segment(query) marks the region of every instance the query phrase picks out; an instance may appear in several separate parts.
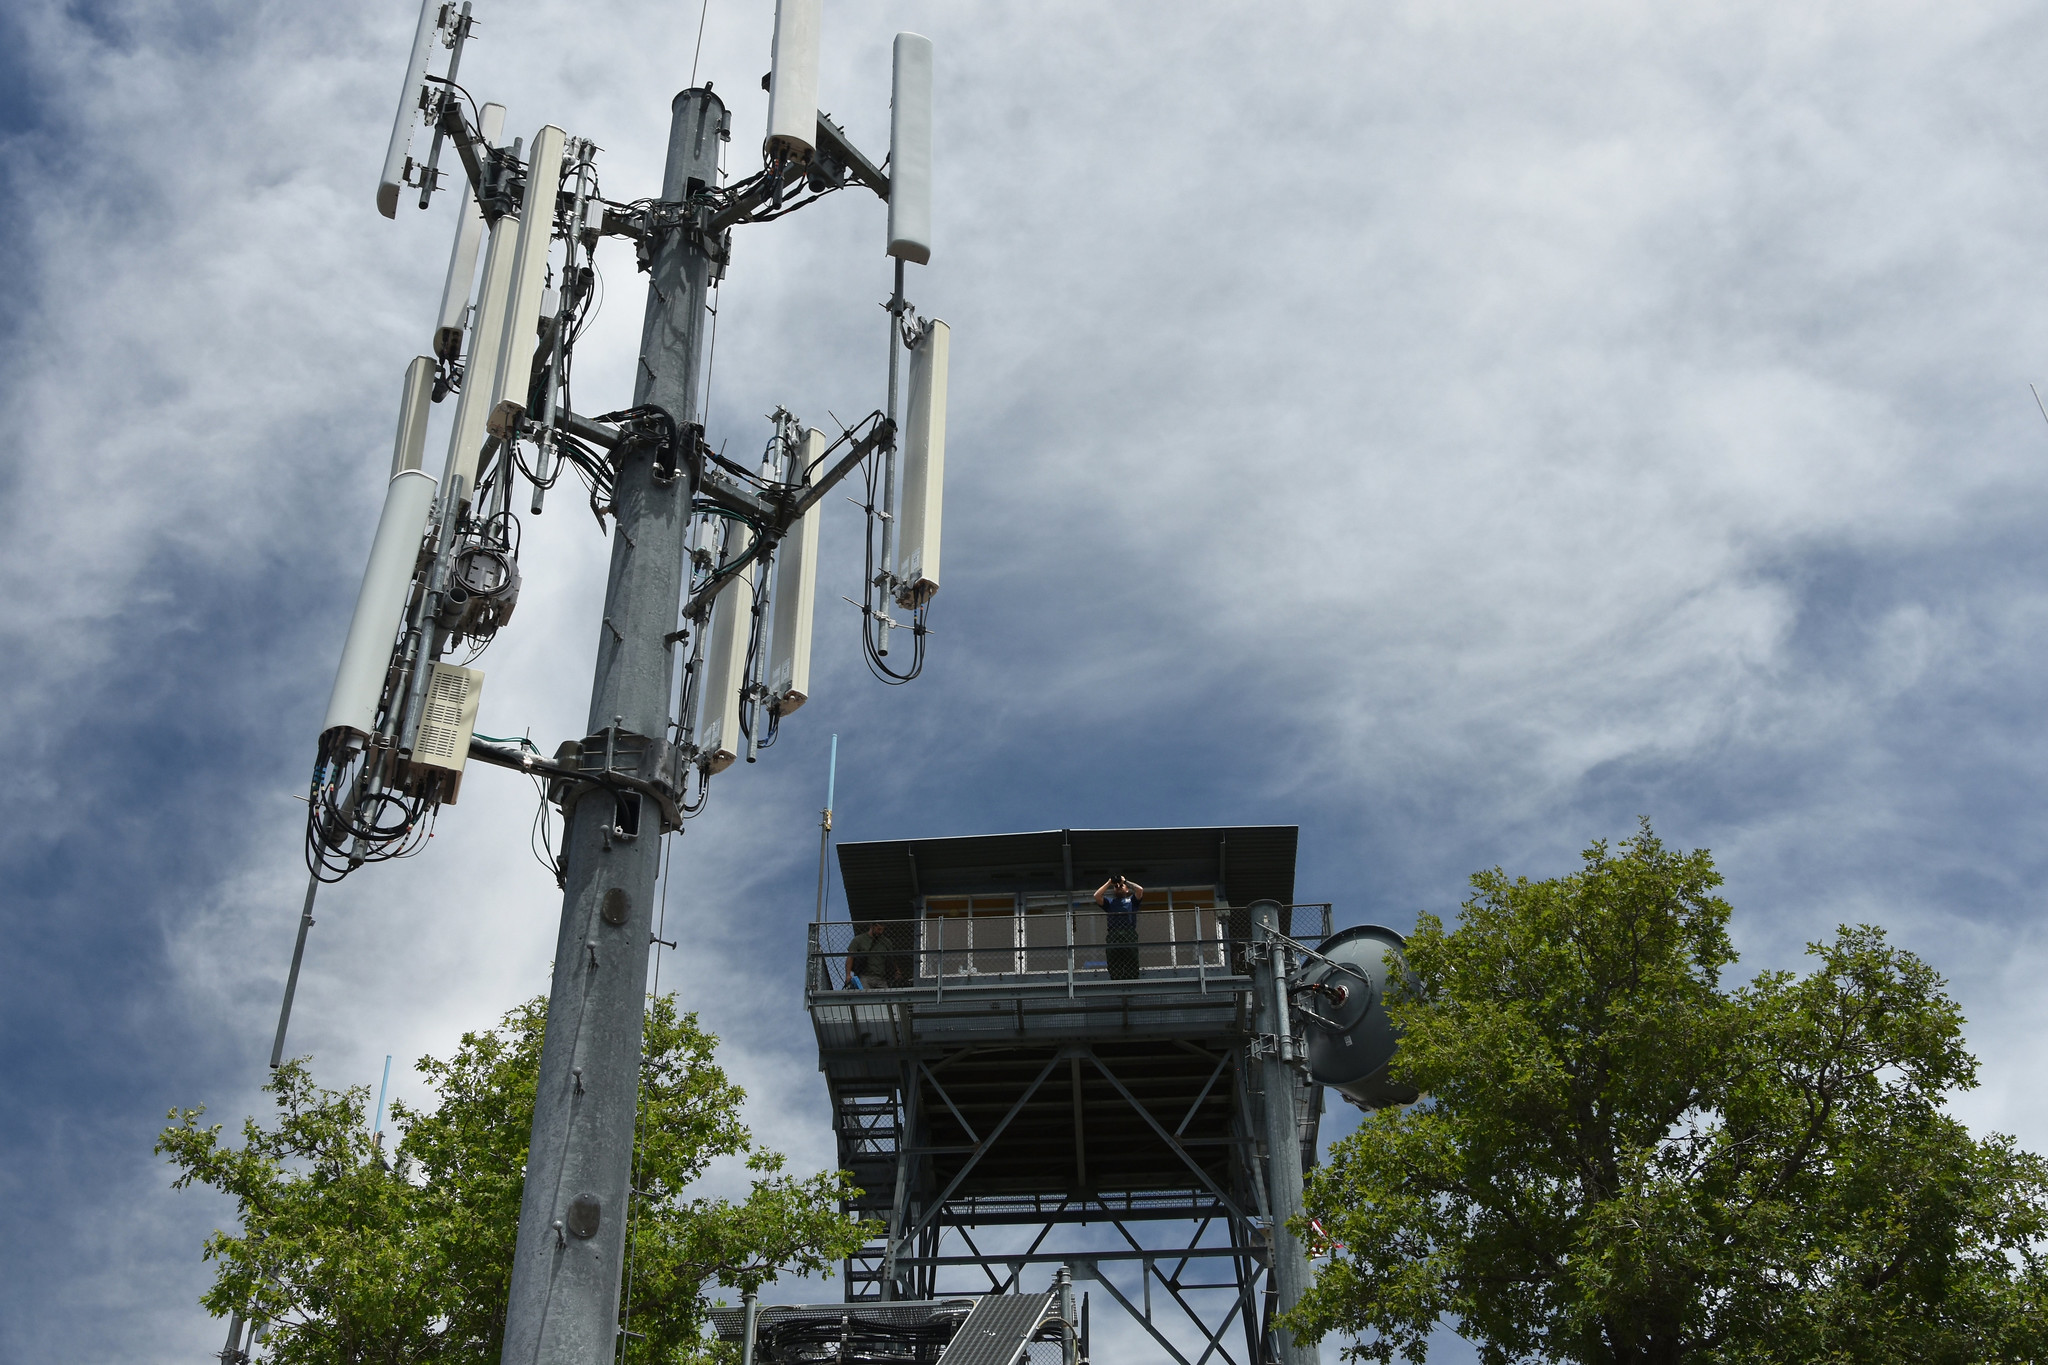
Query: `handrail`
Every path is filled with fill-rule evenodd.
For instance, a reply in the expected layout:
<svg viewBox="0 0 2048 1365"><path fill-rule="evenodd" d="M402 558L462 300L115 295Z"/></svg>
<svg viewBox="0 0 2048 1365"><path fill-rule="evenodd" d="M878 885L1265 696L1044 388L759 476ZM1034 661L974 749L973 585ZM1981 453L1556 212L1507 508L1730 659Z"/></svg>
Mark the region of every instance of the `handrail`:
<svg viewBox="0 0 2048 1365"><path fill-rule="evenodd" d="M1141 906L1131 928L1112 929L1110 912L1068 904L1041 914L1014 913L882 919L883 940L856 946L867 925L849 920L814 921L807 928L805 987L808 995L869 991L921 990L942 1001L948 992L975 985L1060 986L1071 1000L1081 985L1144 980L1183 980L1205 995L1212 979L1245 977L1244 950L1256 940L1240 906ZM1329 936L1332 904L1306 903L1287 907L1291 926L1300 911L1320 911L1322 936ZM1034 924L1058 935L1032 933Z"/></svg>

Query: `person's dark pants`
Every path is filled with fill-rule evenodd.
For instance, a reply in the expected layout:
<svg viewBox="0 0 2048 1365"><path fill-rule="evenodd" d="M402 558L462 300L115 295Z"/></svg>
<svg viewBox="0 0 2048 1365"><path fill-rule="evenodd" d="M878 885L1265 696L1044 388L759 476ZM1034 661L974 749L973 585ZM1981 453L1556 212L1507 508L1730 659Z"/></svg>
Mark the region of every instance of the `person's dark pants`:
<svg viewBox="0 0 2048 1365"><path fill-rule="evenodd" d="M1126 928L1109 927L1106 932L1108 970L1112 979L1136 979L1140 974L1137 930L1135 926Z"/></svg>

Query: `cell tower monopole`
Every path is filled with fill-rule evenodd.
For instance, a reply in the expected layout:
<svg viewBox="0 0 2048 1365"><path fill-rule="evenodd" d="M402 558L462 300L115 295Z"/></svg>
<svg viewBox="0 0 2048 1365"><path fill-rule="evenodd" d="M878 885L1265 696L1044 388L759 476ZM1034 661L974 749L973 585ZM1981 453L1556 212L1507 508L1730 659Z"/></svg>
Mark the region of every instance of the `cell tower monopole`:
<svg viewBox="0 0 2048 1365"><path fill-rule="evenodd" d="M473 25L472 4L422 0L375 201L384 217L444 194L457 216L445 285L420 354L403 365L399 422L381 512L317 746L305 838L310 877L271 1059L280 1062L318 887L374 863L418 853L440 808L456 803L471 761L542 778L562 826L553 867L564 897L503 1359L606 1360L620 1336L619 1295L654 896L663 840L703 806L710 779L742 759L752 762L812 694L811 645L823 501L836 484L867 469L868 564L859 621L870 666L893 683L919 674L939 575L949 327L920 316L904 294L905 264L931 260L933 45L913 32L896 35L887 172L818 107L822 0L778 0L771 44L770 104L758 171L728 173L732 117L709 81L674 97L662 185L617 192L603 180L597 145L552 123L506 141L502 106L475 100L456 80ZM705 320L742 228L790 215L844 189L869 190L888 204L883 257L893 265L885 401L853 424L802 421L789 406L773 412L759 459L729 459L704 428ZM576 486L612 544L586 730L552 748L476 734L486 649L513 621L523 581L537 569L522 556L521 518L541 515L551 492ZM624 243L650 282L630 405L594 415L574 407L571 383L578 343L592 315L597 253ZM429 412L452 398L449 446L436 474L426 460Z"/></svg>

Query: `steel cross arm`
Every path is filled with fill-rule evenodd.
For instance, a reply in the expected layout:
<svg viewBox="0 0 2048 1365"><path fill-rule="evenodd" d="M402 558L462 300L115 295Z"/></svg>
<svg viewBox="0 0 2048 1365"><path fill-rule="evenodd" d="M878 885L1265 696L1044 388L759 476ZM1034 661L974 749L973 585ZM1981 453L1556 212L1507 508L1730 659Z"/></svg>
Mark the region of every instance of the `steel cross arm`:
<svg viewBox="0 0 2048 1365"><path fill-rule="evenodd" d="M708 237L715 238L733 226L749 221L751 214L774 195L779 183L783 186L801 179L805 173L806 167L792 162L785 166L779 177L770 177L764 170L757 183L717 213L704 225L703 230Z"/></svg>
<svg viewBox="0 0 2048 1365"><path fill-rule="evenodd" d="M872 164L851 142L843 130L821 111L817 123L817 148L830 160L838 161L852 174L852 178L874 192L886 202L890 196L890 182L888 176Z"/></svg>
<svg viewBox="0 0 2048 1365"><path fill-rule="evenodd" d="M781 509L746 488L728 471L707 462L700 477L699 490L721 504L760 520L773 522ZM570 435L616 452L630 437L615 426L558 408L556 426Z"/></svg>
<svg viewBox="0 0 2048 1365"><path fill-rule="evenodd" d="M1177 1155L1230 1212L1240 1218L1246 1216L1230 1197L1194 1159L1177 1138L1166 1130L1107 1067L1091 1049L1086 1052L1088 1059L1150 1127Z"/></svg>
<svg viewBox="0 0 2048 1365"><path fill-rule="evenodd" d="M485 171L477 150L484 145L479 132L471 129L460 107L460 101L451 95L442 99L439 122L440 129L452 140L479 204L485 204L484 184ZM429 76L429 80L440 79Z"/></svg>
<svg viewBox="0 0 2048 1365"><path fill-rule="evenodd" d="M849 451L807 492L797 500L791 511L791 522L800 517L821 501L827 492L877 449L892 449L897 428L893 420L884 415L867 435L859 439Z"/></svg>
<svg viewBox="0 0 2048 1365"><path fill-rule="evenodd" d="M1306 943L1276 929L1268 930L1273 939L1283 943L1305 957L1316 960L1363 980L1368 980L1362 972L1352 964L1341 962L1329 957ZM1289 906L1290 911L1297 907Z"/></svg>
<svg viewBox="0 0 2048 1365"><path fill-rule="evenodd" d="M625 441L625 436L616 427L578 415L565 408L557 408L556 426L571 435L610 450L615 450Z"/></svg>
<svg viewBox="0 0 2048 1365"><path fill-rule="evenodd" d="M522 752L501 749L473 736L470 741L469 756L483 762L518 771L576 782L593 781L593 776L546 759Z"/></svg>
<svg viewBox="0 0 2048 1365"><path fill-rule="evenodd" d="M706 462L698 482L698 491L718 503L765 523L773 524L779 516L781 509L745 487L730 472ZM569 435L616 452L632 438L615 426L559 408L556 417L556 427Z"/></svg>
<svg viewBox="0 0 2048 1365"><path fill-rule="evenodd" d="M740 570L757 559L779 539L788 526L819 503L826 493L878 448L893 441L896 428L892 421L884 417L866 436L861 438L830 470L788 508L786 517L773 526L761 528L753 543L735 560L728 564L718 580L691 594L680 613L683 619L696 619L715 597L738 577Z"/></svg>
<svg viewBox="0 0 2048 1365"><path fill-rule="evenodd" d="M748 489L731 473L707 461L702 468L697 491L701 495L710 497L714 501L768 524L774 525L782 509Z"/></svg>
<svg viewBox="0 0 2048 1365"><path fill-rule="evenodd" d="M914 1226L897 1239L897 1247L903 1247L937 1219L950 1197L1041 1086L1061 1059L1058 1053L1046 1062L1038 1075L1013 1104L1003 1118L979 1144L945 1188L929 1206Z"/></svg>
<svg viewBox="0 0 2048 1365"><path fill-rule="evenodd" d="M533 775L616 791L631 791L652 799L663 810L665 819L675 803L675 795L656 783L624 772L594 772L573 768L528 754L501 749L473 736L468 751L469 757L490 764Z"/></svg>
<svg viewBox="0 0 2048 1365"><path fill-rule="evenodd" d="M716 237L732 227L752 220L752 215L775 196L777 189L803 181L810 164L792 162L784 166L779 175L770 175L765 167L757 182L712 216L703 229L707 236ZM821 112L817 121L815 142L822 159L841 163L854 181L870 189L886 201L889 197L889 178L852 144L842 129ZM813 200L805 200L789 207L800 207ZM829 188L813 198L830 192Z"/></svg>

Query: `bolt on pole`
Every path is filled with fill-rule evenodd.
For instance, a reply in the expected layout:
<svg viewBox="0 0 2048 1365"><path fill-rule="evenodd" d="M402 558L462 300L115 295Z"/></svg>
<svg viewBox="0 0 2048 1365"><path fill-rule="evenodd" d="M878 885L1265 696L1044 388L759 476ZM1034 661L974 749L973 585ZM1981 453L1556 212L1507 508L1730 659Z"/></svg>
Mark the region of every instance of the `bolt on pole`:
<svg viewBox="0 0 2048 1365"><path fill-rule="evenodd" d="M507 1365L592 1365L612 1359L616 1343L655 890L662 836L661 817L650 801L637 811L606 790L588 791L567 816L565 887L501 1359ZM668 643L687 583L686 537L694 491L689 475L658 481L651 451L621 459L615 482L616 524L588 729L661 740L668 729L673 659ZM636 369L635 405L660 405L683 432L699 419L697 386L712 262L688 200L692 186L714 187L727 111L707 88L676 96L662 194L665 204L679 208L653 250L642 342Z"/></svg>
<svg viewBox="0 0 2048 1365"><path fill-rule="evenodd" d="M1250 907L1256 938L1265 945L1265 961L1254 963L1252 975L1259 1031L1274 1042L1262 1061L1262 1099L1270 1217L1270 1271L1276 1316L1296 1308L1308 1288L1309 1264L1304 1247L1288 1223L1303 1214L1303 1178L1293 1070L1290 1064L1292 1025L1286 991L1280 904L1269 900L1256 902ZM1315 1348L1296 1346L1292 1334L1275 1324L1270 1331L1272 1359L1279 1365L1315 1365L1319 1355Z"/></svg>

